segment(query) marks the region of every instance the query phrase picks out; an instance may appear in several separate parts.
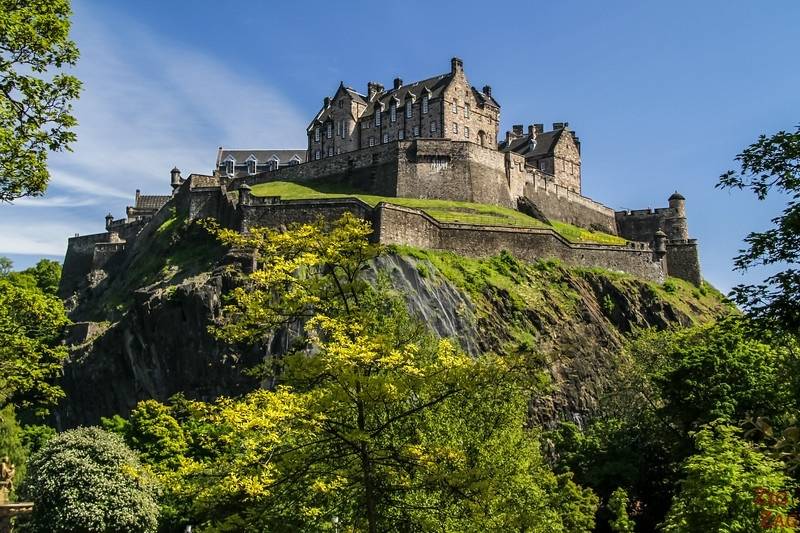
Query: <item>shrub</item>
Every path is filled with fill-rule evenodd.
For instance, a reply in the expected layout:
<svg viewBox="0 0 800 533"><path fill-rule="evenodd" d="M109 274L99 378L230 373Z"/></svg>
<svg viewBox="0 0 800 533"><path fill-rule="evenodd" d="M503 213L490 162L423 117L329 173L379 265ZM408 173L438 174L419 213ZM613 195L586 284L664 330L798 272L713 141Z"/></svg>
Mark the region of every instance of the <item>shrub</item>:
<svg viewBox="0 0 800 533"><path fill-rule="evenodd" d="M153 487L148 481L135 454L124 443L121 437L97 428L80 428L65 432L51 439L29 462L27 476L20 490L35 503L34 512L24 525L24 531L43 532L65 532L69 531L98 532L122 531L140 533L156 531L158 514Z"/></svg>

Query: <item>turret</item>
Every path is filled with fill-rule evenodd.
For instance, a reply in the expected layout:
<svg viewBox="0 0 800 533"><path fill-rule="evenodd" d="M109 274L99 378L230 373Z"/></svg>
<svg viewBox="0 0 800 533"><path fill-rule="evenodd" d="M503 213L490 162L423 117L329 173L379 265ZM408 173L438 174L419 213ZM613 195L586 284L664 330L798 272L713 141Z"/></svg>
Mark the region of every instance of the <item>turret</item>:
<svg viewBox="0 0 800 533"><path fill-rule="evenodd" d="M182 183L181 172L176 166L170 171L171 179L171 184L173 192L179 188Z"/></svg>
<svg viewBox="0 0 800 533"><path fill-rule="evenodd" d="M685 197L676 191L668 198L669 207L676 210L677 214L685 217Z"/></svg>
<svg viewBox="0 0 800 533"><path fill-rule="evenodd" d="M667 241L667 235L663 231L659 230L654 234L654 251L658 259L663 258L667 251L666 243Z"/></svg>
<svg viewBox="0 0 800 533"><path fill-rule="evenodd" d="M676 191L668 198L669 206L673 213L665 222L668 237L672 240L685 240L689 238L688 226L685 208L685 197Z"/></svg>
<svg viewBox="0 0 800 533"><path fill-rule="evenodd" d="M109 230L113 221L114 216L110 213L108 213L105 217L105 226L106 230Z"/></svg>
<svg viewBox="0 0 800 533"><path fill-rule="evenodd" d="M251 187L245 183L243 183L239 186L238 191L239 192L238 203L240 205L244 205L249 204L250 200Z"/></svg>

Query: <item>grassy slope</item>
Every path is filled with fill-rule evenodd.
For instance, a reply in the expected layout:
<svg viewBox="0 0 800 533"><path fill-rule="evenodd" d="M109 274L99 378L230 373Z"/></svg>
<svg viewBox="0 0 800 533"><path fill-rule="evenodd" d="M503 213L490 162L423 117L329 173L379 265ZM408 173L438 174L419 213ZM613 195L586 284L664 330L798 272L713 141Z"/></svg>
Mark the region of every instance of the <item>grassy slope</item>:
<svg viewBox="0 0 800 533"><path fill-rule="evenodd" d="M420 209L441 222L543 228L551 226L513 209L476 203L443 200L388 197L355 193L327 188L323 191L296 183L276 181L253 186L252 194L256 196L279 196L285 199L296 199L356 197L373 206L382 201L402 206ZM626 241L619 237L599 232L591 231L561 222L553 222L552 228L569 240L575 242L591 242L620 245L624 245Z"/></svg>

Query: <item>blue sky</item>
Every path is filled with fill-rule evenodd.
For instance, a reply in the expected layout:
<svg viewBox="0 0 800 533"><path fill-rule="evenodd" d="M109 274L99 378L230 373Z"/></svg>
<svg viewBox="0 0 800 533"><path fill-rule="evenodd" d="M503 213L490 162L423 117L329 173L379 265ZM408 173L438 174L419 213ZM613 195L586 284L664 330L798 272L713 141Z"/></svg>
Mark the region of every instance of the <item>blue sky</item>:
<svg viewBox="0 0 800 533"><path fill-rule="evenodd" d="M53 182L47 197L0 207L0 252L24 267L44 256L61 259L68 235L100 232L107 211L121 218L137 187L147 193L168 193L169 170L176 164L186 173L211 171L217 147L304 147L304 127L341 80L362 91L371 79L389 86L394 76L410 81L449 71L450 56L462 57L469 80L478 88L488 83L501 104L502 131L514 124L568 122L582 139L584 193L616 209L666 206L666 198L676 189L686 196L691 234L700 239L704 277L725 291L744 278L731 271L731 261L747 231L766 228L781 206L780 201L758 202L749 194L714 190L717 176L733 166L733 157L760 134L792 128L800 122L800 71L798 67L800 3L795 0L753 1L603 1L517 2L508 9L486 2L404 2L390 5L361 2L171 2L140 0L133 2L82 1L75 4L74 35L83 55L76 71L86 88L76 107L79 140L73 152L52 157Z"/></svg>

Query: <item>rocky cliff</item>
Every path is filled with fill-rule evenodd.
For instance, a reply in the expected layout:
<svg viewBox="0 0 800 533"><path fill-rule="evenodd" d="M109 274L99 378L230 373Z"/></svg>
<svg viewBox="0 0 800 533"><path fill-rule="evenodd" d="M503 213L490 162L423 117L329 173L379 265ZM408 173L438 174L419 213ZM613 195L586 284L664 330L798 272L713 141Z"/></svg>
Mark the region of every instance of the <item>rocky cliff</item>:
<svg viewBox="0 0 800 533"><path fill-rule="evenodd" d="M526 349L538 353L552 381L551 393L535 400L534 416L545 422L566 417L579 422L590 414L598 396L613 383L613 369L626 336L644 327L662 328L707 320L729 309L718 292L705 285L698 288L677 279L658 285L608 271L567 268L556 262L523 263L506 254L485 260L469 259L446 253L394 247L373 262L371 276L385 273L395 288L405 293L410 310L440 335L453 338L469 353ZM63 385L68 399L54 413L60 427L97 423L100 416L126 415L139 400L150 398L164 400L177 393L200 399L237 394L260 385L243 371L271 353L279 353L287 332L279 332L262 353L236 350L221 345L208 332L208 327L218 315L225 294L237 281L237 270L229 267L240 259L215 245L197 227L186 227L172 219L156 232L151 242L109 269L107 275L95 275L71 301L74 328L71 357L64 370Z"/></svg>

